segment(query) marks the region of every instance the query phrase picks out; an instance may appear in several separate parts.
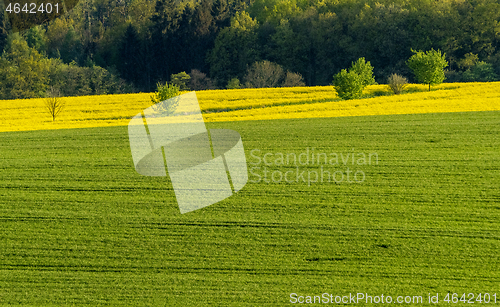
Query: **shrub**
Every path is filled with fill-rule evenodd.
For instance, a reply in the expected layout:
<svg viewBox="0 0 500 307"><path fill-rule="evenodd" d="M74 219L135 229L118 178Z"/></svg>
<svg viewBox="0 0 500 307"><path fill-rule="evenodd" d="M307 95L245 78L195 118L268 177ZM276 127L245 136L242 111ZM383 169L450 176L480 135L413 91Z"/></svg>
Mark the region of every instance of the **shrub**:
<svg viewBox="0 0 500 307"><path fill-rule="evenodd" d="M354 72L343 69L342 71L334 76L334 85L336 90L339 97L343 99L353 99L360 98L364 87L362 79L359 75Z"/></svg>
<svg viewBox="0 0 500 307"><path fill-rule="evenodd" d="M226 87L228 89L240 89L241 87L240 80L237 78L232 78L228 83Z"/></svg>
<svg viewBox="0 0 500 307"><path fill-rule="evenodd" d="M353 62L351 67L348 72L345 68L340 72L334 76L333 83L337 92L338 96L343 99L353 99L360 98L362 94L363 89L367 86L375 83L373 76L373 68L368 60L366 63L364 58L360 58L355 62Z"/></svg>
<svg viewBox="0 0 500 307"><path fill-rule="evenodd" d="M407 86L408 82L407 78L404 77L394 73L388 79L388 84L391 90L397 95L402 93L403 89Z"/></svg>
<svg viewBox="0 0 500 307"><path fill-rule="evenodd" d="M287 71L284 82L283 82L282 86L285 87L298 87L305 86L302 75L298 74L300 73L295 73L288 71Z"/></svg>
<svg viewBox="0 0 500 307"><path fill-rule="evenodd" d="M178 86L171 84L166 83L163 86L161 83L157 83L157 91L151 97L151 101L155 104L157 104L164 101L169 100L168 103L164 103L156 106L156 110L161 112L167 115L173 114L177 108L178 102L176 99L170 99L180 95L180 90Z"/></svg>
<svg viewBox="0 0 500 307"><path fill-rule="evenodd" d="M284 71L282 67L278 64L267 61L262 61L260 62L255 62L247 71L245 78L245 86L248 88L271 88L280 86L284 80Z"/></svg>
<svg viewBox="0 0 500 307"><path fill-rule="evenodd" d="M351 71L359 75L361 79L361 83L362 83L364 87L369 85L376 84L375 80L373 76L373 68L370 63L365 61L365 58L361 57L363 58L359 58L356 62L352 63L350 70Z"/></svg>
<svg viewBox="0 0 500 307"><path fill-rule="evenodd" d="M267 61L262 61L260 62L256 62L248 69L245 78L245 87L250 88L261 88L284 87L290 87L305 86L302 76L298 73L286 71L278 64Z"/></svg>
<svg viewBox="0 0 500 307"><path fill-rule="evenodd" d="M207 78L206 74L196 69L192 69L189 75L190 77L189 86L192 90L196 91L201 90L214 89L212 81L208 76Z"/></svg>

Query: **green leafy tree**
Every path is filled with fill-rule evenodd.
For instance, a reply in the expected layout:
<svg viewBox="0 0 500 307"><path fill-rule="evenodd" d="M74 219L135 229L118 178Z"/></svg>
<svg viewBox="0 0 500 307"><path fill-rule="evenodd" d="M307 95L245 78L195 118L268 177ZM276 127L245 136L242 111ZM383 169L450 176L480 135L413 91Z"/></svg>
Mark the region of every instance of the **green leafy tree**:
<svg viewBox="0 0 500 307"><path fill-rule="evenodd" d="M178 87L180 91L184 91L189 90L189 88L187 84L189 84L191 78L190 74L189 76L186 72L179 72L181 73L171 75L171 84L172 84Z"/></svg>
<svg viewBox="0 0 500 307"><path fill-rule="evenodd" d="M46 52L46 44L45 31L40 26L36 26L31 28L25 32L24 36L29 47L34 49L36 50L41 54L45 54Z"/></svg>
<svg viewBox="0 0 500 307"><path fill-rule="evenodd" d="M157 83L157 90L151 97L151 101L155 104L168 100L168 103L164 103L160 105L156 106L156 110L166 115L169 115L174 113L178 105L178 99L171 99L180 95L180 90L178 86L171 84L166 83L163 86L161 83Z"/></svg>
<svg viewBox="0 0 500 307"><path fill-rule="evenodd" d="M351 71L359 75L362 83L364 87L365 86L372 85L376 83L374 78L373 75L373 68L370 62L365 61L364 57L360 58L356 61L357 62L352 63L350 70Z"/></svg>
<svg viewBox="0 0 500 307"><path fill-rule="evenodd" d="M431 89L431 85L436 85L441 83L445 80L444 68L448 66L448 63L445 59L445 54L442 54L440 50L431 49L425 53L421 51L416 51L412 50L413 54L407 62L407 66L412 70L415 75L418 82L429 85L429 92Z"/></svg>
<svg viewBox="0 0 500 307"><path fill-rule="evenodd" d="M334 76L334 85L336 90L339 97L343 99L356 99L361 97L364 86L363 85L363 81L360 75L352 71L348 71L344 69Z"/></svg>
<svg viewBox="0 0 500 307"><path fill-rule="evenodd" d="M215 45L207 57L210 64L210 71L211 77L217 79L220 86L225 86L230 78L235 77L242 79L248 66L255 62L258 58L259 52L257 41L257 35L256 31L258 27L257 21L253 19L245 12L237 13L231 21L231 26L225 28L220 32L215 40Z"/></svg>
<svg viewBox="0 0 500 307"><path fill-rule="evenodd" d="M45 58L34 49L29 47L25 40L21 38L17 33L10 38L7 49L0 58L0 98L5 99L35 98L40 97L44 97L49 81L48 77L50 65L49 60Z"/></svg>
<svg viewBox="0 0 500 307"><path fill-rule="evenodd" d="M334 76L334 80L333 82L338 95L343 99L353 99L360 98L362 94L363 89L367 86L375 83L373 75L373 68L368 60L368 63L364 58L360 58L355 62L353 62L351 67L348 72L345 68L340 72Z"/></svg>

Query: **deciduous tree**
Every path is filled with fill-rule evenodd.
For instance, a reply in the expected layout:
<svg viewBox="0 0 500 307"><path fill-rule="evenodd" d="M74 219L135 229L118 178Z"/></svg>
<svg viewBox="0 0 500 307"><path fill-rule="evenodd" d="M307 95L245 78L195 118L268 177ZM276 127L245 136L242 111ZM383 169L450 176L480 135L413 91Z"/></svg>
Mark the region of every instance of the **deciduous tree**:
<svg viewBox="0 0 500 307"><path fill-rule="evenodd" d="M431 85L441 84L445 80L444 68L448 66L448 63L445 59L445 54L442 54L440 50L432 49L426 52L418 51L411 50L414 54L407 62L408 67L412 70L415 75L418 82L429 85L429 92L431 89Z"/></svg>

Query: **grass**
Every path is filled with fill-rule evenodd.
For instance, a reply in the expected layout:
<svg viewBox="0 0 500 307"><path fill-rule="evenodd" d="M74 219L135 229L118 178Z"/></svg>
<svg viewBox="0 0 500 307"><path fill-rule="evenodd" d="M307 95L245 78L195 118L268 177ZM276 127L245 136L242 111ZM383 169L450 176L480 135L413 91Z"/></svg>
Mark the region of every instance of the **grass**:
<svg viewBox="0 0 500 307"><path fill-rule="evenodd" d="M500 111L484 112L270 120L208 123L209 127L234 129L242 135L248 162L255 162L250 151L258 149L263 153L301 153L314 147L317 153L377 152L380 163L353 167L366 172L364 183L278 183L250 182L237 194L219 203L181 216L167 178L140 176L135 172L131 158L126 127L117 127L0 133L0 224L0 305L60 306L64 305L241 306L280 306L289 304L290 293L305 295L364 293L375 295L422 295L426 301L428 293L440 293L441 300L446 292L467 293L496 293L500 276L498 254L500 247L500 137ZM294 166L268 166L270 171L288 171ZM317 166L309 165L304 170L317 170ZM334 167L345 171L346 164Z"/></svg>

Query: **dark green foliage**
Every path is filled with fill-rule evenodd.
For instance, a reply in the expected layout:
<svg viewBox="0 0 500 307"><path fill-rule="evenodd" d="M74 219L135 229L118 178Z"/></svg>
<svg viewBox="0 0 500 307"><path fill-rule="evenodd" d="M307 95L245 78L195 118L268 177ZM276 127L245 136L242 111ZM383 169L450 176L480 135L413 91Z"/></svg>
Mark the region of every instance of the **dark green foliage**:
<svg viewBox="0 0 500 307"><path fill-rule="evenodd" d="M498 75L495 72L492 65L482 61L478 61L480 62L475 63L472 67L468 69L463 73L462 80L465 82L487 82L498 81L499 79Z"/></svg>
<svg viewBox="0 0 500 307"><path fill-rule="evenodd" d="M50 65L49 60L45 58L35 49L29 47L25 40L17 34L13 34L10 38L8 45L5 51L0 57L0 99L10 99L27 98L44 97L49 83L49 69Z"/></svg>
<svg viewBox="0 0 500 307"><path fill-rule="evenodd" d="M7 306L98 306L290 306L289 293L311 294L344 294L354 291L376 295L422 295L425 301L429 292L440 293L440 300L447 293L498 293L498 263L500 216L498 202L500 198L499 147L499 112L436 114L229 122L209 124L208 128L232 129L241 133L249 166L257 161L251 155L252 150L259 149L261 159L265 153L303 153L314 148L317 153L378 153L379 164L358 168L366 173L365 182L358 184L324 182L315 184L248 182L244 188L228 199L189 214L180 215L172 187L166 177L143 177L134 170L126 127L0 133L0 193L1 197L0 284L1 303ZM324 170L355 170L359 167L342 163ZM295 172L295 166L269 167L269 171ZM308 165L304 170L318 171L319 165ZM249 172L249 180L258 179ZM274 161L275 154L266 160Z"/></svg>
<svg viewBox="0 0 500 307"><path fill-rule="evenodd" d="M230 10L237 1L215 1L205 0L180 4L175 1L163 0L157 3L152 19L151 31L152 45L151 49L155 51L154 60L159 66L154 69L156 79L166 79L173 73L195 69L203 71L211 71L210 65L211 61L207 59L216 42L217 34L222 30L222 26L228 24L230 17L237 13Z"/></svg>
<svg viewBox="0 0 500 307"><path fill-rule="evenodd" d="M196 69L208 73L215 84L224 89L229 80L236 77L243 81L247 68L257 61L266 59L282 66L284 70L300 74L307 85L329 85L333 74L360 57L369 58L375 68L373 72L377 80L386 80L395 71L409 76L411 71L405 63L412 55L411 50L442 50L450 64L449 81L462 81L462 74L480 61L492 64L496 74L500 74L500 44L497 33L500 16L500 5L497 0L431 2L427 1L383 1L361 0L345 1L209 0L193 1L161 0L157 1L141 0L128 1L110 0L81 0L71 12L43 27L41 34L32 29L27 32L29 45L51 58L61 58L66 65L74 61L77 65L89 67L97 65L130 82L140 91L152 91L157 81L168 80L171 74ZM4 47L8 24L0 15L0 49ZM473 76L467 73L466 80L472 80Z"/></svg>
<svg viewBox="0 0 500 307"><path fill-rule="evenodd" d="M10 29L10 25L8 24L5 9L4 3L2 0L0 3L0 54L2 53L7 42L8 32Z"/></svg>
<svg viewBox="0 0 500 307"><path fill-rule="evenodd" d="M68 64L74 61L76 62L83 63L83 45L78 34L74 29L75 28L70 27L64 36L61 46L59 50L60 56L64 63Z"/></svg>
<svg viewBox="0 0 500 307"><path fill-rule="evenodd" d="M218 80L219 85L227 84L227 81L234 77L242 79L248 66L255 62L259 57L259 47L257 43L257 33L258 23L243 11L242 13L237 13L231 22L231 26L223 29L216 38L214 47L211 51L208 57L208 61L210 65L210 75Z"/></svg>
<svg viewBox="0 0 500 307"><path fill-rule="evenodd" d="M189 90L189 86L188 86L190 82L191 76L189 75L185 72L179 72L181 73L173 74L170 77L171 84L172 84L179 88L180 91L184 91Z"/></svg>
<svg viewBox="0 0 500 307"><path fill-rule="evenodd" d="M147 87L144 81L147 73L145 70L147 60L143 49L142 42L135 28L132 24L129 24L126 30L120 46L120 64L118 68L121 76L126 80L143 87Z"/></svg>

